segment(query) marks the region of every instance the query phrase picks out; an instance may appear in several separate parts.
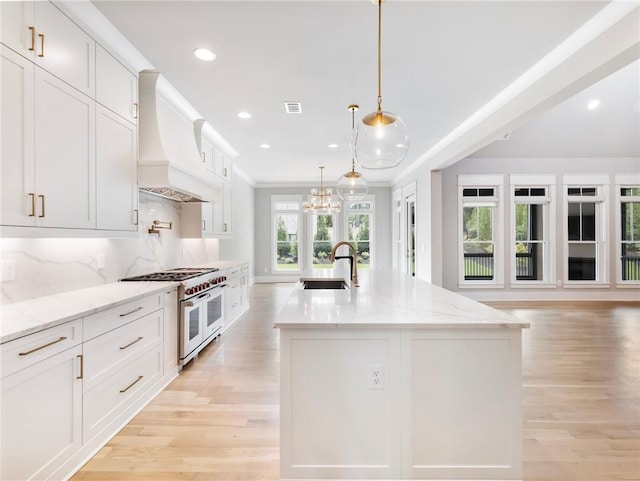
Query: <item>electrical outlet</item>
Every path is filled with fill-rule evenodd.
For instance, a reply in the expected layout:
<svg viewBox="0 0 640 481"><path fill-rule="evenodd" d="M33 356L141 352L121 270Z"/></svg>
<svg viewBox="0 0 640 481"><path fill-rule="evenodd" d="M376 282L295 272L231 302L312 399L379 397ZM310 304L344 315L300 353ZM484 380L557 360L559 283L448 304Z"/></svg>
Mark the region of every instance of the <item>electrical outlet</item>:
<svg viewBox="0 0 640 481"><path fill-rule="evenodd" d="M384 370L382 364L374 364L369 367L368 379L369 383L369 389L384 389Z"/></svg>
<svg viewBox="0 0 640 481"><path fill-rule="evenodd" d="M106 255L103 253L101 253L96 255L96 265L97 269L104 269L106 266Z"/></svg>
<svg viewBox="0 0 640 481"><path fill-rule="evenodd" d="M16 279L16 260L2 260L1 263L0 277L0 281L4 282L5 281L12 281Z"/></svg>

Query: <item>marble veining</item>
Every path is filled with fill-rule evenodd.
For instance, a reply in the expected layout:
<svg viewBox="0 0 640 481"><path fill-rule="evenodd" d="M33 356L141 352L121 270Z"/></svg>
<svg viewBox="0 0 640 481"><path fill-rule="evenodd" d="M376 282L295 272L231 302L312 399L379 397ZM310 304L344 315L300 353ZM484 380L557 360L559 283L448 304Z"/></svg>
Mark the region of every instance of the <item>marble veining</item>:
<svg viewBox="0 0 640 481"><path fill-rule="evenodd" d="M88 287L109 284L122 278L174 267L191 266L219 260L218 239L182 239L180 235L181 225L181 204L141 192L139 196L139 228L137 237L118 239L90 238L6 238L0 240L0 251L3 260L13 260L16 264L16 279L0 283L1 304L8 304ZM148 230L154 219L174 223L171 230L163 229L159 235L149 234ZM97 269L98 254L104 254L106 264L104 269Z"/></svg>
<svg viewBox="0 0 640 481"><path fill-rule="evenodd" d="M312 328L316 327L359 328L365 327L386 328L459 328L463 327L486 328L504 327L527 328L529 323L445 289L392 270L368 270L360 273L359 286L341 290L319 289L304 290L298 283L277 317L275 326L280 328L291 327ZM300 278L342 278L348 281L348 273L324 271L304 273Z"/></svg>

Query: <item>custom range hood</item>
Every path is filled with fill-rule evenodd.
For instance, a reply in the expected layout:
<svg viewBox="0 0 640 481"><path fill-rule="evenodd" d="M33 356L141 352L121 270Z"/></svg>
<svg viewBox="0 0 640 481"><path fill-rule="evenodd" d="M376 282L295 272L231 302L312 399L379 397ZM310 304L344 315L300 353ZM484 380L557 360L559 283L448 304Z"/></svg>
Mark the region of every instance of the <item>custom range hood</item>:
<svg viewBox="0 0 640 481"><path fill-rule="evenodd" d="M194 121L201 117L173 86L156 71L146 70L139 74L139 145L138 182L140 190L180 202L213 202L220 198L220 188L204 168L194 133Z"/></svg>

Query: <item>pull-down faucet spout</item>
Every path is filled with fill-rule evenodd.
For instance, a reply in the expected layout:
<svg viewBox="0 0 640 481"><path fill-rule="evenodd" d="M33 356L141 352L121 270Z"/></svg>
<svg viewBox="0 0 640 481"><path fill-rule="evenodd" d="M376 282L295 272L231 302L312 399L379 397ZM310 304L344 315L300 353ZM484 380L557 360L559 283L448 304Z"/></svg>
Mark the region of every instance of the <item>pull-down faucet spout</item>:
<svg viewBox="0 0 640 481"><path fill-rule="evenodd" d="M359 286L358 282L357 265L357 253L355 247L352 242L344 241L340 241L334 245L331 251L329 259L333 263L336 259L336 252L339 247L343 245L348 246L353 259L351 263L351 274L352 284L355 288Z"/></svg>

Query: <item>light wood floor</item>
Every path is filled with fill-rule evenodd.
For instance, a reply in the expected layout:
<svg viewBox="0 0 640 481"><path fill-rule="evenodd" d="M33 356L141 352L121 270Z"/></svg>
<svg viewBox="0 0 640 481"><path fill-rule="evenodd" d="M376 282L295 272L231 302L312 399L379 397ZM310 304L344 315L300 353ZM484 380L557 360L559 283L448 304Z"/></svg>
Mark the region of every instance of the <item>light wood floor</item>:
<svg viewBox="0 0 640 481"><path fill-rule="evenodd" d="M72 481L118 480L222 480L229 481L278 480L278 430L279 364L278 333L272 326L279 307L288 297L290 284L260 284L251 287L251 309L223 336L204 350L196 361L189 364L178 378L137 416L74 477ZM524 376L524 472L526 481L591 481L640 480L640 304L620 306L613 304L584 303L575 305L547 307L516 305L496 305L531 323L531 329L524 332L523 350Z"/></svg>

